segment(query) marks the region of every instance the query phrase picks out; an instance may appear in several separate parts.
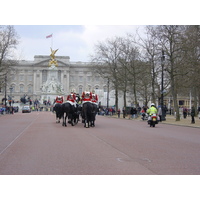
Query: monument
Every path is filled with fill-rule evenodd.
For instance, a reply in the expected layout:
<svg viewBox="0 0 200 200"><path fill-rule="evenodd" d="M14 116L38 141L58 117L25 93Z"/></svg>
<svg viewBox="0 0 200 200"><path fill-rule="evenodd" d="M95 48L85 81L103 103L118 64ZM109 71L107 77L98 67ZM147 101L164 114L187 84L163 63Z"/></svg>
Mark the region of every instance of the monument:
<svg viewBox="0 0 200 200"><path fill-rule="evenodd" d="M41 99L44 101L50 101L52 105L53 104L56 97L56 96L64 94L62 85L61 84L58 78L58 64L56 59L55 58L55 54L58 50L54 50L53 51L51 47L51 55L50 53L51 60L49 61L49 65L47 75L47 80L42 86L42 94Z"/></svg>

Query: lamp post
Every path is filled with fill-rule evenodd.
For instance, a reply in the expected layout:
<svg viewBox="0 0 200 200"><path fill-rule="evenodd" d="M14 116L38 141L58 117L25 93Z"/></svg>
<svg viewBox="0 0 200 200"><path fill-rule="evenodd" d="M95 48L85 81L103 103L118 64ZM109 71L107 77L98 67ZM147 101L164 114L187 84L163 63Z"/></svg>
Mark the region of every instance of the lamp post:
<svg viewBox="0 0 200 200"><path fill-rule="evenodd" d="M164 79L163 81L164 77L164 65L165 59L164 50L162 50L161 64L162 68L161 83L161 107L162 113L161 120L164 121L166 120L165 116L164 101L164 95L163 97L164 93Z"/></svg>
<svg viewBox="0 0 200 200"><path fill-rule="evenodd" d="M109 79L108 77L107 86L107 108L109 108Z"/></svg>
<svg viewBox="0 0 200 200"><path fill-rule="evenodd" d="M7 74L5 74L5 94L4 98L5 102L5 109L7 105Z"/></svg>
<svg viewBox="0 0 200 200"><path fill-rule="evenodd" d="M13 87L8 88L10 89L10 103L11 101L10 106L12 106L12 95Z"/></svg>

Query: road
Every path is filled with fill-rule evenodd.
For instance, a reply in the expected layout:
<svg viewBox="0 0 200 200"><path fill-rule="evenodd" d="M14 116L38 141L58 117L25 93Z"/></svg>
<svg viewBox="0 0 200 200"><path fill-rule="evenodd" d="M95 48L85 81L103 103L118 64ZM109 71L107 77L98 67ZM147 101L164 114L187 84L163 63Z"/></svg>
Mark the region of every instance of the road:
<svg viewBox="0 0 200 200"><path fill-rule="evenodd" d="M73 127L68 123L68 127L64 127L60 124L55 124L55 114L48 112L33 112L31 113L18 113L11 115L0 116L0 175L180 175L185 175L189 174L196 175L200 175L200 129L187 127L163 124L159 124L154 128L150 128L145 121L120 119L109 117L97 116L96 125L94 128L84 128L82 122Z"/></svg>

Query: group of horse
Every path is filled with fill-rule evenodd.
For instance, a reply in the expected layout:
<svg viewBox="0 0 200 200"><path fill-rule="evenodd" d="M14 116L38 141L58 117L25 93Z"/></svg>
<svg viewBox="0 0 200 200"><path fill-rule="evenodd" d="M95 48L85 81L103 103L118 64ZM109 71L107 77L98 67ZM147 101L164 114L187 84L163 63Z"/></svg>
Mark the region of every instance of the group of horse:
<svg viewBox="0 0 200 200"><path fill-rule="evenodd" d="M98 106L95 104L91 102L84 102L81 104L72 105L72 103L68 101L65 102L61 104L60 103L56 103L53 108L53 110L56 114L56 123L60 123L61 119L62 121L62 126L67 126L67 124L66 120L68 119L68 123L72 125L73 126L77 124L80 119L80 115L82 119L82 123L84 123L84 127L88 128L90 127L94 127L95 125L95 120L98 109Z"/></svg>

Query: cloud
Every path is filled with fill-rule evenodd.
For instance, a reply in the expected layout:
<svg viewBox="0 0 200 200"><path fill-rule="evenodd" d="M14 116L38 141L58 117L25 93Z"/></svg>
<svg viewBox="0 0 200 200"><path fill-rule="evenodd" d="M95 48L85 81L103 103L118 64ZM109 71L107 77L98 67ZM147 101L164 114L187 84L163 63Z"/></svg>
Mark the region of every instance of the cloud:
<svg viewBox="0 0 200 200"><path fill-rule="evenodd" d="M27 26L20 27L24 30L20 30L21 36L21 42L19 46L17 52L19 56L20 54L20 59L30 60L34 60L34 55L49 55L51 45L55 49L59 49L56 55L65 56L70 56L70 61L81 61L85 62L90 61L89 55L93 54L93 50L95 43L96 45L99 41L103 41L108 38L112 38L116 36L124 36L128 33L135 33L136 29L141 26L115 25L116 26L104 25L100 25L96 26L92 25L78 26L45 26L39 25L41 26L33 26L35 27L28 26L29 30L31 28L39 33L42 32L38 38L35 34L33 30L31 35L29 31L26 35L27 30ZM53 38L46 39L46 35L53 33ZM50 32L45 35L44 33Z"/></svg>

